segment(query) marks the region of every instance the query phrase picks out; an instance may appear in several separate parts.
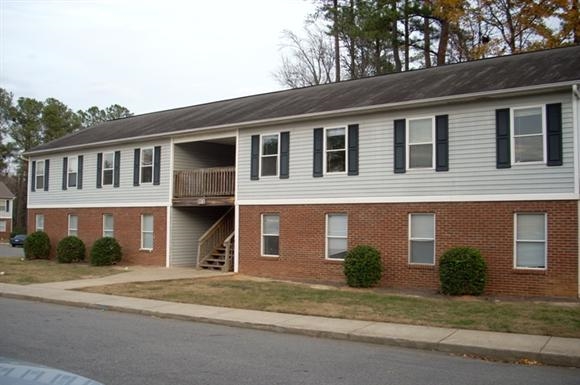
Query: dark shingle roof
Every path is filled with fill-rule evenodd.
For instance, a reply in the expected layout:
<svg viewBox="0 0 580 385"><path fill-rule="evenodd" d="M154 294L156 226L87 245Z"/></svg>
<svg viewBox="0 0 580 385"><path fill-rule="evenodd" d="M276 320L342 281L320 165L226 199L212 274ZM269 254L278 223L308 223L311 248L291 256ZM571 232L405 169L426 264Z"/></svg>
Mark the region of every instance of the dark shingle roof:
<svg viewBox="0 0 580 385"><path fill-rule="evenodd" d="M15 198L15 196L8 188L5 184L4 182L0 182L0 198L3 199L10 199Z"/></svg>
<svg viewBox="0 0 580 385"><path fill-rule="evenodd" d="M41 152L66 147L72 147L107 141L121 140L144 136L166 134L188 130L258 121L354 108L449 97L475 93L483 93L517 88L580 81L580 46L569 47L487 59L367 78L330 84L256 95L146 114L102 123L35 148L29 152Z"/></svg>

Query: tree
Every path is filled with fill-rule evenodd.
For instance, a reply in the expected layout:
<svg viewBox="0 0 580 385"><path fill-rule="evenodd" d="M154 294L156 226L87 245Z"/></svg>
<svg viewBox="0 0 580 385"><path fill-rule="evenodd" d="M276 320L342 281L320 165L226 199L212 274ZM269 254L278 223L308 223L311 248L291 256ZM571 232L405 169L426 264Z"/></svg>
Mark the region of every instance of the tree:
<svg viewBox="0 0 580 385"><path fill-rule="evenodd" d="M93 106L84 111L80 110L77 113L82 127L89 127L101 122L129 117L133 115L130 110L125 107L121 106L117 104L114 104L103 110L96 106Z"/></svg>
<svg viewBox="0 0 580 385"><path fill-rule="evenodd" d="M66 105L54 98L48 98L45 102L41 114L41 121L43 128L43 142L48 142L78 130L81 126L80 118Z"/></svg>

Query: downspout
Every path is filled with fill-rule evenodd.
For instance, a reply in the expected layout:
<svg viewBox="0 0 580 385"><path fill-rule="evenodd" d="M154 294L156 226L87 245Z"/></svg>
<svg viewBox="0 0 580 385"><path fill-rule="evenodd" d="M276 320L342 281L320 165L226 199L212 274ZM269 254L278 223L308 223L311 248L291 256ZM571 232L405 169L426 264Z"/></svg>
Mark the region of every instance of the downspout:
<svg viewBox="0 0 580 385"><path fill-rule="evenodd" d="M576 195L580 194L580 159L579 161L580 153L580 90L578 84L573 84L572 89L573 95L572 99L573 119L574 154L575 184L575 191ZM577 202L577 219L578 223L577 236L577 249L578 257L577 261L578 265L578 298L580 298L580 198Z"/></svg>
<svg viewBox="0 0 580 385"><path fill-rule="evenodd" d="M234 214L234 224L235 228L234 243L234 271L236 274L239 270L239 249L240 239L239 230L240 222L239 213L240 213L238 200L239 182L239 150L240 132L239 127L236 131L236 138L235 161L235 180L234 184L235 188L234 197L234 203L235 207ZM580 285L579 287L579 294L580 292Z"/></svg>

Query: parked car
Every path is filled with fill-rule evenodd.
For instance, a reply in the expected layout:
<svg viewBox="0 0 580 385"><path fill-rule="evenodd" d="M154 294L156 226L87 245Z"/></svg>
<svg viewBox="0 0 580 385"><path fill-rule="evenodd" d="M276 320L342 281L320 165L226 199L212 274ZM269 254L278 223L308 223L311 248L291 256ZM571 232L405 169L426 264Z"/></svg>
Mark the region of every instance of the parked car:
<svg viewBox="0 0 580 385"><path fill-rule="evenodd" d="M21 246L25 245L24 244L24 242L27 236L26 234L19 234L10 238L10 243L12 247Z"/></svg>
<svg viewBox="0 0 580 385"><path fill-rule="evenodd" d="M0 357L0 384L21 385L63 384L72 385L103 385L102 383L65 371L31 363L13 360L4 357Z"/></svg>

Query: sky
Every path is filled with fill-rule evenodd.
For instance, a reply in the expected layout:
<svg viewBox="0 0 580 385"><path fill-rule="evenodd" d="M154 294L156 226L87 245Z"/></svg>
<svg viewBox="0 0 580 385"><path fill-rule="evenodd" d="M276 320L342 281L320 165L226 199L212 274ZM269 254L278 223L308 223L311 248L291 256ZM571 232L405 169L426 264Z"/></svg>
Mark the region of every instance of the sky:
<svg viewBox="0 0 580 385"><path fill-rule="evenodd" d="M24 96L43 100L50 97L56 98L76 111L94 106L104 108L112 104L120 104L137 114L191 105L283 89L272 75L280 65L283 30L301 31L307 18L314 10L313 0L50 0L0 0L0 86L14 94L15 98Z"/></svg>

